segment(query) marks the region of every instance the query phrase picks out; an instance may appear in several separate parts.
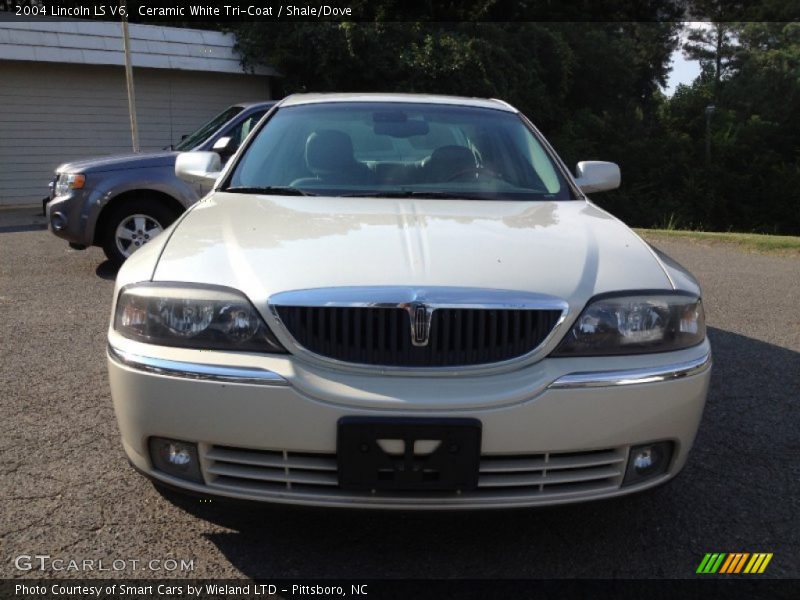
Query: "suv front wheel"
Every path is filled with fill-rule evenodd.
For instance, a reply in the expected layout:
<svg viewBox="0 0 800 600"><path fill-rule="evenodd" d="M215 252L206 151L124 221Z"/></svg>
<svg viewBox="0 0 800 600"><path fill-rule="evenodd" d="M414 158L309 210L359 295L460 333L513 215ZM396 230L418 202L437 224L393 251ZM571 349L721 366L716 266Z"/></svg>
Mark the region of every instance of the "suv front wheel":
<svg viewBox="0 0 800 600"><path fill-rule="evenodd" d="M171 208L142 199L138 199L125 202L115 208L105 223L102 246L107 258L115 264L121 264L134 252L166 229L178 216Z"/></svg>

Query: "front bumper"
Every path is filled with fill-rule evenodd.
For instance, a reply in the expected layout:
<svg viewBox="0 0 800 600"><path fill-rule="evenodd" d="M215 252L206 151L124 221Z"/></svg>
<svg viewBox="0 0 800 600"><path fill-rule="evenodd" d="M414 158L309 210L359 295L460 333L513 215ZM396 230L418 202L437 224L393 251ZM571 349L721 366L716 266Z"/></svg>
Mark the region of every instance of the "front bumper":
<svg viewBox="0 0 800 600"><path fill-rule="evenodd" d="M171 349L160 356L143 358L143 346L111 335L108 364L113 401L126 454L135 467L157 481L193 492L241 499L324 506L412 509L455 509L513 507L563 503L611 497L653 487L673 477L683 467L700 421L710 380L710 351L708 344L650 359L661 364L647 368L639 356L629 367L596 373L597 359L548 359L513 374L450 379L344 375L335 371L308 371L292 357L268 358ZM457 493L372 493L340 490L336 482L336 436L338 419L345 416L380 416L477 417L483 424L479 489ZM148 439L152 436L197 442L204 484L188 482L154 470L148 454ZM674 442L674 452L667 472L632 486L622 486L630 446L661 440ZM477 387L486 391L484 402L466 392ZM620 360L600 363L621 366Z"/></svg>
<svg viewBox="0 0 800 600"><path fill-rule="evenodd" d="M90 247L94 242L94 225L100 208L92 197L89 189L78 189L65 196L51 197L44 206L49 230L55 235L66 240L71 243Z"/></svg>

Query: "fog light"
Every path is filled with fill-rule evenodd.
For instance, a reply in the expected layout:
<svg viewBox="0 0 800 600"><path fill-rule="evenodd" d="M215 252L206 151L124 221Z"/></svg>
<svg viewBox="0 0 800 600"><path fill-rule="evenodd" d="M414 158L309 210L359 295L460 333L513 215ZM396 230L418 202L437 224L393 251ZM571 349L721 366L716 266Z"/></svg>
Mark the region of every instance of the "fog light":
<svg viewBox="0 0 800 600"><path fill-rule="evenodd" d="M66 218L61 212L56 212L51 215L51 224L54 231L59 231L63 230L66 226L67 222Z"/></svg>
<svg viewBox="0 0 800 600"><path fill-rule="evenodd" d="M167 457L168 462L172 465L182 467L189 464L192 460L190 452L188 448L181 444L170 443L167 447L168 452Z"/></svg>
<svg viewBox="0 0 800 600"><path fill-rule="evenodd" d="M196 444L175 440L154 437L149 440L150 455L154 467L158 470L178 478L203 483Z"/></svg>
<svg viewBox="0 0 800 600"><path fill-rule="evenodd" d="M650 444L635 446L631 448L623 485L627 485L640 482L662 474L667 470L670 464L673 450L673 442L659 442Z"/></svg>
<svg viewBox="0 0 800 600"><path fill-rule="evenodd" d="M634 458L633 465L637 473L644 473L648 472L656 461L656 459L653 455L652 449L649 447L646 448L637 452Z"/></svg>

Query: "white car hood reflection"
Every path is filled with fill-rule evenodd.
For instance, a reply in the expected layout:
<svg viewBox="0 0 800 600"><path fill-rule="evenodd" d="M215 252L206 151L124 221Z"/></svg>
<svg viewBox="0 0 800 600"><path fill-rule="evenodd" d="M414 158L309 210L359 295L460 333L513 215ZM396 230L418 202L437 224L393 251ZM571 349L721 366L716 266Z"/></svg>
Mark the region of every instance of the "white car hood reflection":
<svg viewBox="0 0 800 600"><path fill-rule="evenodd" d="M271 196L219 193L198 204L173 232L154 273L154 280L195 282L229 286L241 290L261 309L272 294L291 290L345 286L447 286L508 289L546 294L567 300L572 307L581 306L594 294L629 289L672 289L672 283L649 247L623 224L595 206L583 201L542 202Z"/></svg>

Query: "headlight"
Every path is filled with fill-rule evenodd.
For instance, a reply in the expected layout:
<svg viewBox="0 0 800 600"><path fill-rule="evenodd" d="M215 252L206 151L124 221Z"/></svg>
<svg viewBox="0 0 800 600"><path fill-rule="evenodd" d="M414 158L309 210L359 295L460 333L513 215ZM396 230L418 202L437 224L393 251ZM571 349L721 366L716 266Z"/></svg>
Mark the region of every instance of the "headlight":
<svg viewBox="0 0 800 600"><path fill-rule="evenodd" d="M83 188L85 181L85 175L72 173L60 173L55 186L55 196L61 196L66 195L70 190Z"/></svg>
<svg viewBox="0 0 800 600"><path fill-rule="evenodd" d="M617 295L596 298L587 305L552 356L590 356L635 354L671 351L690 347L701 343L705 337L705 319L701 301L697 296L665 293L652 295Z"/></svg>
<svg viewBox="0 0 800 600"><path fill-rule="evenodd" d="M134 340L153 344L203 349L238 350L285 354L285 350L247 298L236 290L215 286L205 286L174 284L142 284L125 288L119 296L114 317L114 329L124 336Z"/></svg>

